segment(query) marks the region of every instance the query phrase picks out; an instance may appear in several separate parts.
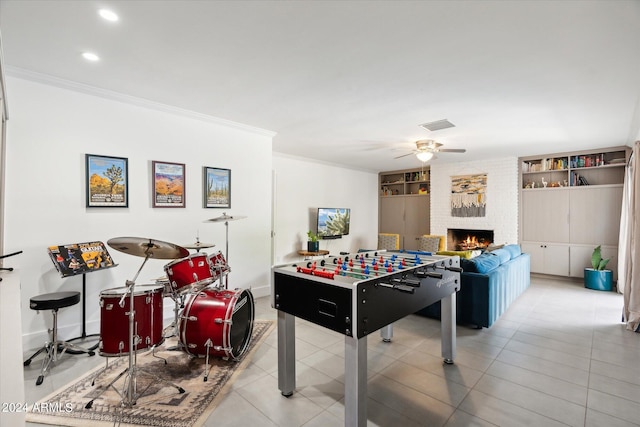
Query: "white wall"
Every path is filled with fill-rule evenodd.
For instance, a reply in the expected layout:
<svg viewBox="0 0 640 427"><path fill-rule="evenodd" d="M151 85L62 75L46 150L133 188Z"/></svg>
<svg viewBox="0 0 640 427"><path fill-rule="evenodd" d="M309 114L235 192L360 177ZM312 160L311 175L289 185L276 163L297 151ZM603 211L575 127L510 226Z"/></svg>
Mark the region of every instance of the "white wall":
<svg viewBox="0 0 640 427"><path fill-rule="evenodd" d="M306 250L307 231L316 229L315 220L318 207L330 207L351 208L350 234L340 239L320 241L320 249L327 249L333 254L356 251L361 248L376 248L377 244L378 213L377 192L378 181L377 174L353 170L274 153L273 160L275 175L275 197L276 201L275 230L275 264L294 262L302 258L296 252L302 249Z"/></svg>
<svg viewBox="0 0 640 427"><path fill-rule="evenodd" d="M518 159L513 157L499 159L443 164L432 164L431 169L431 234L442 235L447 235L447 228L482 229L494 230L494 240L495 244L518 243ZM487 173L486 216L473 218L451 217L451 177L454 176Z"/></svg>
<svg viewBox="0 0 640 427"><path fill-rule="evenodd" d="M255 296L268 295L270 282L271 182L272 133L219 120L147 107L144 102L134 104L66 88L25 79L20 76L9 76L6 89L11 102L11 115L7 131L5 253L22 250L23 254L6 261L5 265L20 268L22 287L22 327L26 349L41 345L51 324L51 315L29 310L29 297L44 293L82 289L81 277L60 278L47 254L47 246L98 240L107 242L110 238L128 236L151 238L181 245L194 242L198 233L201 241L216 243L216 247L207 251L225 250L225 227L223 223L203 223L207 219L217 217L223 214L247 215L247 219L229 222L229 288L252 288ZM85 208L85 153L126 157L129 163L129 208ZM144 258L109 249L118 267L87 274L87 332L96 334L99 329L99 297L101 290L124 286L126 279L133 279ZM151 199L151 160L186 163L186 209L153 209ZM206 209L202 207L202 166L232 169L231 209ZM59 323L62 337L78 336L81 330L81 309L79 305L60 310ZM150 260L141 272L137 284L151 283L165 272L163 266L172 260ZM173 317L173 300L164 298L165 317Z"/></svg>

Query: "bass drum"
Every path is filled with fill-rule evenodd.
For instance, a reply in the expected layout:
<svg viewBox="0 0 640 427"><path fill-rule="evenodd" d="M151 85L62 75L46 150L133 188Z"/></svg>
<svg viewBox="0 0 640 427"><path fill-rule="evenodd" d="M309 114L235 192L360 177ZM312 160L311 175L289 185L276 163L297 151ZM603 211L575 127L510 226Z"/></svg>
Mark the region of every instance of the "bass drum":
<svg viewBox="0 0 640 427"><path fill-rule="evenodd" d="M179 339L185 352L194 356L204 356L209 355L229 358L236 360L245 352L250 341L253 328L254 316L254 299L250 290L234 289L236 290L228 290L206 289L198 293L189 295L188 299L179 321Z"/></svg>

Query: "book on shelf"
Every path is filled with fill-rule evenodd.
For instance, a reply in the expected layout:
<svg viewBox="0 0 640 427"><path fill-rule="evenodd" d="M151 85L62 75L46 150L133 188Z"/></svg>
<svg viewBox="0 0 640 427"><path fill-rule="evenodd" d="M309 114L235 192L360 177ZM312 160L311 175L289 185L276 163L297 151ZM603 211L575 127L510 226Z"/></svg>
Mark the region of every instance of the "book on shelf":
<svg viewBox="0 0 640 427"><path fill-rule="evenodd" d="M564 170L568 169L568 158L557 158L545 159L547 158L536 161L530 161L522 162L522 171L525 173L534 172L557 171Z"/></svg>

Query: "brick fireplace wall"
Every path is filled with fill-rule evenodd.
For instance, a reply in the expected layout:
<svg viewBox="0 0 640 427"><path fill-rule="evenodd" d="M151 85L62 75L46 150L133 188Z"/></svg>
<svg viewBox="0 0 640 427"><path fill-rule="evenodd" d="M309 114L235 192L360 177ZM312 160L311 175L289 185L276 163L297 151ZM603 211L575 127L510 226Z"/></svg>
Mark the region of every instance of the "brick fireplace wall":
<svg viewBox="0 0 640 427"><path fill-rule="evenodd" d="M518 243L519 194L518 183L518 159L514 157L496 159L458 163L436 164L431 165L431 234L447 236L447 228L474 229L483 229L494 230L494 244ZM451 216L451 176L487 173L486 216L469 218Z"/></svg>

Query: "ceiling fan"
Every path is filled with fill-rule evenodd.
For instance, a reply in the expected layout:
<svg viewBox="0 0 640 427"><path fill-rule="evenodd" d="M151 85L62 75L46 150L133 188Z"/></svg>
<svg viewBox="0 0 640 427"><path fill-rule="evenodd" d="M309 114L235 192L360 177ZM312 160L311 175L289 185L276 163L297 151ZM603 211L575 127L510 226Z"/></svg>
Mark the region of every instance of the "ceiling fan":
<svg viewBox="0 0 640 427"><path fill-rule="evenodd" d="M467 151L464 149L450 149L440 148L443 144L437 142L433 140L417 140L416 143L416 150L414 150L410 153L396 157L394 158L396 159L408 156L412 154L415 154L417 158L423 162L429 161L436 153L445 152L460 153L464 153Z"/></svg>

